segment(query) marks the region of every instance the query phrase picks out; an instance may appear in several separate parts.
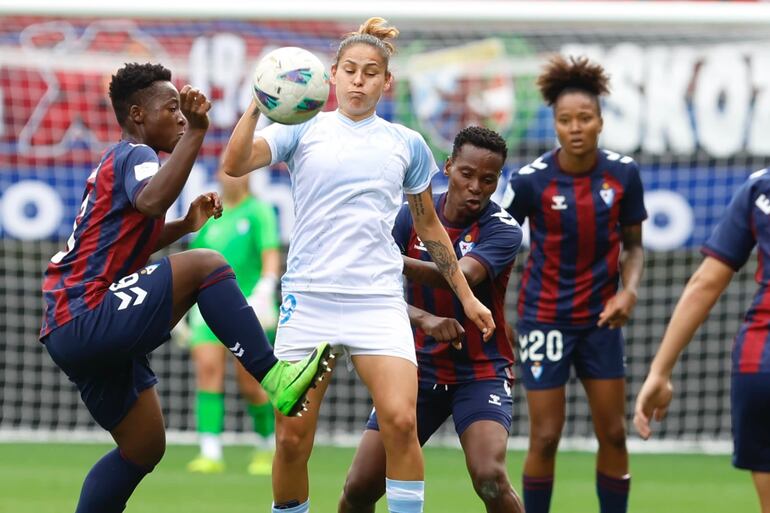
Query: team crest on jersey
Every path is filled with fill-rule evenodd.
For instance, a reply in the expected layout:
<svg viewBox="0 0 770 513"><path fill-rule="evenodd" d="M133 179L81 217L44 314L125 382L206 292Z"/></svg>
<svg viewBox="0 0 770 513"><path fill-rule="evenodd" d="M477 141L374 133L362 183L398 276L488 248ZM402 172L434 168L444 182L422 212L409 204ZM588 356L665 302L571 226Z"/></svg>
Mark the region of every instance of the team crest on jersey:
<svg viewBox="0 0 770 513"><path fill-rule="evenodd" d="M465 235L465 240L459 242L459 246L460 250L462 256L464 256L470 251L471 251L475 244L472 240L471 234Z"/></svg>
<svg viewBox="0 0 770 513"><path fill-rule="evenodd" d="M542 375L543 371L543 370L542 366L540 362L534 362L532 366L531 365L530 370L535 380L539 380Z"/></svg>
<svg viewBox="0 0 770 513"><path fill-rule="evenodd" d="M552 198L552 203L551 208L554 210L567 210L566 197L562 195L554 195Z"/></svg>
<svg viewBox="0 0 770 513"><path fill-rule="evenodd" d="M610 185L605 182L602 186L602 188L599 192L600 196L607 206L610 207L612 206L614 199L615 193L614 189L610 187Z"/></svg>
<svg viewBox="0 0 770 513"><path fill-rule="evenodd" d="M248 232L250 228L250 224L248 220L246 219L242 219L238 221L237 226L237 230L240 235L244 235Z"/></svg>

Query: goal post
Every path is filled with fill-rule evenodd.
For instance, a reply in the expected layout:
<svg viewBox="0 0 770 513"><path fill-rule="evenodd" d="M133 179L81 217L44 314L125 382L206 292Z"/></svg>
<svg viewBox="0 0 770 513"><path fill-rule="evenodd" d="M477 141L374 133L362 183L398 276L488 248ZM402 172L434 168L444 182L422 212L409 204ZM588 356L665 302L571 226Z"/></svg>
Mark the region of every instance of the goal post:
<svg viewBox="0 0 770 513"><path fill-rule="evenodd" d="M85 181L101 150L120 136L105 92L110 75L125 62L155 60L171 68L176 84L190 83L204 89L214 100L211 126L180 205L214 186L213 171L231 130L250 97L250 73L261 54L278 46L302 46L331 64L340 37L371 15L383 16L402 30L392 65L396 85L381 101L378 114L421 132L441 165L459 128L480 123L500 131L510 147L503 178L555 145L552 117L534 86L535 77L550 54L586 55L603 64L611 76L611 95L604 101L602 146L639 162L650 218L644 226L647 261L638 304L627 329L627 410L630 418L633 402L683 285L702 259L699 248L719 220L733 192L753 171L765 167L770 151L770 5L722 2L462 2L446 1L340 2L240 2L233 0L188 4L139 0L118 6L81 1L0 0L0 297L0 440L102 438L69 382L36 341L43 308L39 290L45 264L69 235ZM675 369L675 399L654 444L642 444L631 434L633 449L729 451L730 345L755 290L754 259L735 278ZM160 379L158 387L172 440L194 440L194 380L188 350L166 343L150 359ZM354 443L371 407L365 388L340 364L322 409L318 435L323 443ZM287 244L294 216L288 174L280 167L253 175L252 188L278 209L283 243ZM573 380L569 384L564 446L593 448L591 417L581 385ZM231 441L245 439L249 424L232 379L227 380L226 428ZM524 447L529 421L522 387L515 386L512 446ZM524 252L508 289L508 322L515 323L515 298ZM437 437L438 442L455 443L453 430L445 426ZM433 189L440 192L447 183L437 176ZM169 216L182 213L177 204Z"/></svg>

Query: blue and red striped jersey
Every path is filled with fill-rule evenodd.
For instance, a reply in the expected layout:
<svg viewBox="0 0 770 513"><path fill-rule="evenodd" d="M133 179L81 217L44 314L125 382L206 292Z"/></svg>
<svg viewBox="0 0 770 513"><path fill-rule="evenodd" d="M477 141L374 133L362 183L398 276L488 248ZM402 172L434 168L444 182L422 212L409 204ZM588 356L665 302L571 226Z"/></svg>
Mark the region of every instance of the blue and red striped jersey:
<svg viewBox="0 0 770 513"><path fill-rule="evenodd" d="M121 141L108 149L87 180L80 211L75 219L73 231L64 250L53 256L47 268L42 289L45 302L45 311L40 337L44 337L53 330L95 307L101 302L108 287L119 278L131 274L145 265L154 250L164 224L164 218L154 219L141 214L134 206L137 195L159 169L159 157L149 146Z"/></svg>
<svg viewBox="0 0 770 513"><path fill-rule="evenodd" d="M516 221L496 203L490 201L477 218L465 227L448 222L442 213L447 194L434 196L435 209L453 244L457 258L474 258L486 268L488 278L473 289L474 294L492 313L497 329L487 342L483 341L481 331L466 317L461 303L451 290L434 288L407 280L407 303L437 316L457 319L466 331L462 349L456 350L445 342L439 342L413 327L420 381L435 384L451 384L503 377L513 379L512 367L514 358L511 342L507 334L504 310L505 294L512 267L522 239L521 229ZM397 216L393 230L394 240L404 255L426 261L431 261L429 253L415 232L409 207L404 205Z"/></svg>
<svg viewBox="0 0 770 513"><path fill-rule="evenodd" d="M704 254L718 259L737 271L746 263L754 247L758 245L758 264L755 279L759 286L753 301L745 316L744 321L734 341L732 353L733 372L744 373L770 372L770 308L770 269L766 266L770 253L770 173L766 168L752 174L748 180L735 194L722 219L702 248Z"/></svg>
<svg viewBox="0 0 770 513"><path fill-rule="evenodd" d="M647 216L643 200L643 190L637 164L629 157L605 150L598 150L594 170L580 175L567 174L559 168L557 156L559 150L555 149L543 155L511 176L503 204L520 224L528 217L530 232L530 253L520 285L518 312L520 320L564 326L594 325L606 303L618 291L622 225L640 224Z"/></svg>

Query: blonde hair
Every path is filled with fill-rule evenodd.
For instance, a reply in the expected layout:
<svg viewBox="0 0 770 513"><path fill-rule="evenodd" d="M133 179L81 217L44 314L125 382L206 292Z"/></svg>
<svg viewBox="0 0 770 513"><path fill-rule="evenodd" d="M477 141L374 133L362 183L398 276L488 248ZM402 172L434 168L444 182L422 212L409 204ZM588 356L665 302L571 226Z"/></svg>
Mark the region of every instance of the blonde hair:
<svg viewBox="0 0 770 513"><path fill-rule="evenodd" d="M335 59L335 64L338 63L341 56L346 49L357 44L366 44L377 49L384 62L387 69L390 57L396 52L396 48L392 40L396 39L399 34L399 30L395 27L386 25L387 21L380 17L372 17L365 21L357 30L344 35L339 45Z"/></svg>

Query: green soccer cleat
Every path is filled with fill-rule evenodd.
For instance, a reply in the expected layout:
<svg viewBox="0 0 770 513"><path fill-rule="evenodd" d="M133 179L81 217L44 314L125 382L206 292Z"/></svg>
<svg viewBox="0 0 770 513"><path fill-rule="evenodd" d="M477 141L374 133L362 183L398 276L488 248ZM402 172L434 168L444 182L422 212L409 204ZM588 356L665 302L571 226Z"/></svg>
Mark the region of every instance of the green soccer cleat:
<svg viewBox="0 0 770 513"><path fill-rule="evenodd" d="M301 416L301 412L305 410L306 396L309 389L316 386L317 381L323 380L326 373L331 371L329 361L335 357L331 352L331 345L327 342L323 342L316 347L311 354L298 362L291 363L280 360L271 368L260 382L274 407L285 416Z"/></svg>
<svg viewBox="0 0 770 513"><path fill-rule="evenodd" d="M225 466L223 461L209 458L200 455L188 463L187 468L188 472L204 474L218 474L224 472Z"/></svg>

